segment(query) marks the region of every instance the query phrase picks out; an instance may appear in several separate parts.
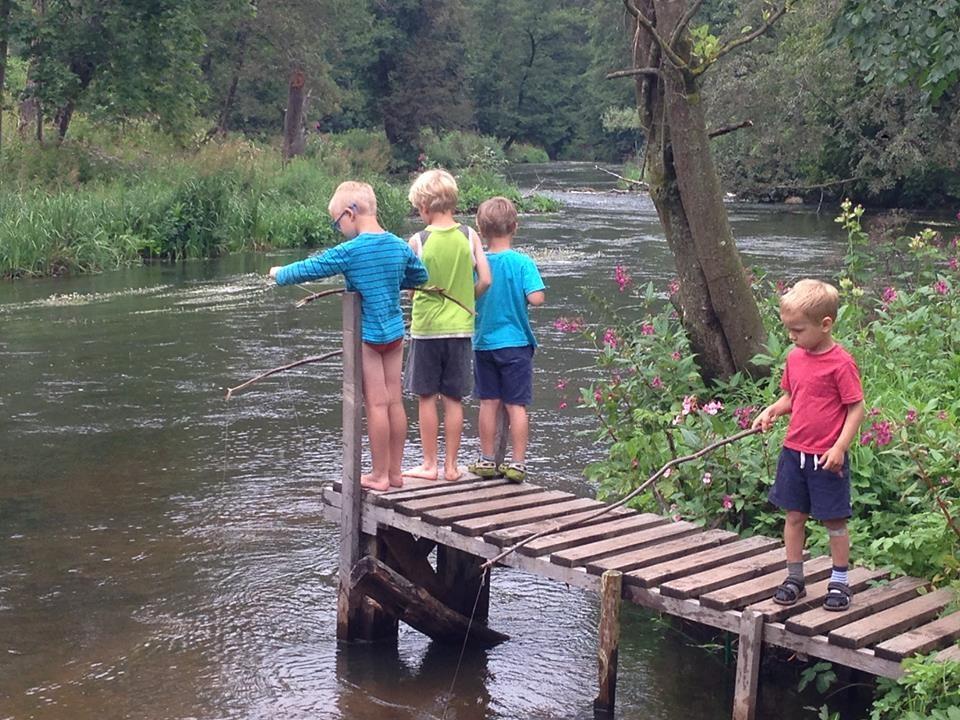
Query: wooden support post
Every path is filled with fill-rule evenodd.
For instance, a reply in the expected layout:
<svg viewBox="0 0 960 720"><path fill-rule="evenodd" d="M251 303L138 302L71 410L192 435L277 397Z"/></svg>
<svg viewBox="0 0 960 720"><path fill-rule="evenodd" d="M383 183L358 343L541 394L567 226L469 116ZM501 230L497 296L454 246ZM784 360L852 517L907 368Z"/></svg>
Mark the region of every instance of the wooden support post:
<svg viewBox="0 0 960 720"><path fill-rule="evenodd" d="M353 597L351 602L358 604L359 620L357 629L353 634L354 638L370 642L396 642L398 637L398 622L396 616L387 612L374 600L368 597L360 599ZM385 561L387 550L381 536L362 533L361 538L363 554L381 561Z"/></svg>
<svg viewBox="0 0 960 720"><path fill-rule="evenodd" d="M598 653L599 669L599 691L594 703L595 712L599 714L612 714L615 706L616 685L620 634L620 613L622 597L622 572L614 570L606 570L601 577L600 598L600 613Z"/></svg>
<svg viewBox="0 0 960 720"><path fill-rule="evenodd" d="M443 592L439 598L451 609L468 617L472 617L475 622L486 623L489 613L490 581L484 582L483 572L479 569L484 559L450 546L437 545L437 567L436 574Z"/></svg>
<svg viewBox="0 0 960 720"><path fill-rule="evenodd" d="M732 716L733 720L754 720L756 712L759 678L759 670L763 641L764 615L746 609L741 616L733 711Z"/></svg>
<svg viewBox="0 0 960 720"><path fill-rule="evenodd" d="M337 607L337 638L345 641L353 639L358 629L359 617L359 603L351 603L350 588L351 571L360 558L361 510L361 491L360 484L361 462L362 403L361 328L360 295L348 292L342 297L343 340L342 431L343 452L339 572L339 583Z"/></svg>

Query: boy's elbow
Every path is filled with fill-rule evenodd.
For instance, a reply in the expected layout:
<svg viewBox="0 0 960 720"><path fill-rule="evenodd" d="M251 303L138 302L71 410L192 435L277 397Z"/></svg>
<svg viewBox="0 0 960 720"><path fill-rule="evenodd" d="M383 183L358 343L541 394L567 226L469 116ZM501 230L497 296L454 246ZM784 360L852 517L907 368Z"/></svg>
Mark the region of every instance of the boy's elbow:
<svg viewBox="0 0 960 720"><path fill-rule="evenodd" d="M491 285L490 281L485 281L481 279L476 281L475 286L475 297L479 297L487 291Z"/></svg>
<svg viewBox="0 0 960 720"><path fill-rule="evenodd" d="M542 305L545 301L545 294L541 291L537 291L527 295L527 301L530 305L534 306L538 306Z"/></svg>

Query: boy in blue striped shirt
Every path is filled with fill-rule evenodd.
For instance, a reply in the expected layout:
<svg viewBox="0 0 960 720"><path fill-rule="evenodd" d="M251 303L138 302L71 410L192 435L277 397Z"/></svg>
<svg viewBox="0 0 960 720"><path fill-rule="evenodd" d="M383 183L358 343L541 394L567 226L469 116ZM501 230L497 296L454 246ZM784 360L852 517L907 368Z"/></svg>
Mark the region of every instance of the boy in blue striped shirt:
<svg viewBox="0 0 960 720"><path fill-rule="evenodd" d="M339 185L327 206L335 228L349 240L323 253L289 265L270 268L270 275L281 285L297 284L338 274L344 274L347 289L361 294L363 391L373 469L371 473L360 478L362 487L380 491L402 486L402 458L407 432L407 419L402 399L401 378L404 325L399 291L420 286L428 280L427 270L404 240L382 229L378 222L376 197L371 185L349 181Z"/></svg>

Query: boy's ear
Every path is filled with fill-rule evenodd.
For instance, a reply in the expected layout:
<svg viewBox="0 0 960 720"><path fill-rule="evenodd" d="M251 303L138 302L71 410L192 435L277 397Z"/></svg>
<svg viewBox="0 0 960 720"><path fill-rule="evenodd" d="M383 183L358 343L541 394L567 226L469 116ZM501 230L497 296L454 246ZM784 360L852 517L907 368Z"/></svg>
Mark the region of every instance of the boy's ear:
<svg viewBox="0 0 960 720"><path fill-rule="evenodd" d="M834 319L829 316L825 316L821 322L821 328L823 332L830 332L834 323Z"/></svg>

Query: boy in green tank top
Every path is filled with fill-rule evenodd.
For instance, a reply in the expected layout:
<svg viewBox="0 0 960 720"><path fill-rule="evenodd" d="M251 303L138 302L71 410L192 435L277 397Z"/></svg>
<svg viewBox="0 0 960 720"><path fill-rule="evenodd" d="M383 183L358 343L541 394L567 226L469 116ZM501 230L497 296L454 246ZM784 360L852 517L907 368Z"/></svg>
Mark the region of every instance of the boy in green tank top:
<svg viewBox="0 0 960 720"><path fill-rule="evenodd" d="M443 478L448 481L458 480L464 472L457 461L463 426L462 398L472 391L472 341L475 316L456 303L434 293L416 293L413 298L410 346L405 375L405 388L419 397L419 427L424 460L419 466L403 472L405 476L437 480L440 476L438 456L439 417L437 404L438 396L443 403L445 451ZM408 197L427 227L410 238L410 247L428 269L428 285L442 287L447 294L472 311L476 300L490 285L490 269L477 232L453 219L458 197L456 181L446 170L434 169L423 173L412 184Z"/></svg>

